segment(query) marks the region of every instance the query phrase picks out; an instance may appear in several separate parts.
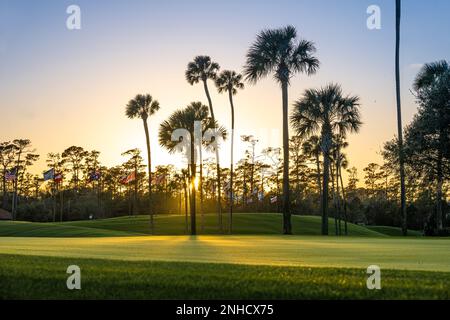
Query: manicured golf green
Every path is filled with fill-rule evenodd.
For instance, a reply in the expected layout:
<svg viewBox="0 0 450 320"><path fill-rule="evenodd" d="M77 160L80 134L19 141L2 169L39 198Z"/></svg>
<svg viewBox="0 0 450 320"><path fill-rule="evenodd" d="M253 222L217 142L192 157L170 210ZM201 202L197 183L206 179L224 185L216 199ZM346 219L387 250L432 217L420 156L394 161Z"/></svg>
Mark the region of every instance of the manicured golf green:
<svg viewBox="0 0 450 320"><path fill-rule="evenodd" d="M373 263L385 269L401 269L450 272L450 239L387 238L337 237L263 235L245 236L205 236L196 237L184 236L153 236L82 238L45 238L23 237L3 237L0 242L0 253L62 257L126 260L181 261L211 263L225 263L294 266L336 267L365 268Z"/></svg>
<svg viewBox="0 0 450 320"><path fill-rule="evenodd" d="M383 228L379 232L360 226L349 224L349 236L319 236L320 217L293 217L294 235L279 235L281 216L274 214L237 214L235 221L235 235L217 235L216 216L206 215L204 235L194 236L184 235L184 216L158 216L156 223L157 233L166 235L148 235L148 216L126 217L102 220L56 223L0 222L0 294L0 298L90 298L143 298L209 299L214 298L266 298L293 299L300 298L363 299L367 298L384 299L429 298L448 299L450 294L450 238L403 237L389 236ZM82 273L82 291L69 291L66 287L66 268L72 264L80 266ZM369 265L379 265L382 271L382 290L372 291L366 288L366 270ZM330 234L334 233L334 226L330 220Z"/></svg>

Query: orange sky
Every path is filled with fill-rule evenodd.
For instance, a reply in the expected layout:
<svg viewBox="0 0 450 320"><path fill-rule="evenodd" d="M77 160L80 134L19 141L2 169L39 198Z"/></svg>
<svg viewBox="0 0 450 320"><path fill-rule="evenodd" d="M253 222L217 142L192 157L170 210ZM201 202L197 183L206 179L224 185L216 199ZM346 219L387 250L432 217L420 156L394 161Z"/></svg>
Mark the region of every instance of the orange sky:
<svg viewBox="0 0 450 320"><path fill-rule="evenodd" d="M350 146L347 150L351 166L357 166L362 181L362 169L370 162L381 162L379 152L384 142L392 138L396 131L394 77L393 6L387 1L381 1L383 16L383 29L375 31L368 30L365 25L367 1L350 1L344 5L326 1L330 10L326 10L316 1L294 2L284 1L298 10L289 10L266 1L257 7L230 1L230 6L214 4L202 8L216 14L212 17L207 16L207 29L194 15L205 15L178 1L159 5L136 1L129 6L113 0L109 10L102 10L100 5L80 0L83 17L81 30L69 31L65 29L65 2L56 5L46 1L46 6L33 8L7 1L0 24L4 31L0 35L0 103L2 118L0 136L2 141L18 138L30 138L41 158L32 172L41 172L45 167L45 155L49 152L61 152L72 144L101 151L101 162L109 167L123 162L120 153L135 146L145 151L145 139L141 121L127 119L124 114L124 106L136 93L149 93L160 102L161 109L150 121L154 165L180 162L180 156L171 156L157 145L158 125L176 109L198 100L207 102L201 85L190 86L185 80L184 73L187 64L195 55L208 54L225 69L242 70L247 49L261 28L292 24L298 29L300 36L316 43L321 66L318 74L311 77L299 74L293 79L289 93L290 103L300 97L304 89L332 82L339 82L347 93L361 96L363 125L360 133L349 137ZM241 134L252 134L259 138L257 153L264 147L281 145L281 90L270 76L254 86L246 84L246 88L235 97L237 138ZM417 109L409 90L414 76L422 63L444 58L449 51L449 42L420 37L420 52L413 15L426 14L438 20L439 8L411 8L409 17L404 18L404 36L402 44L402 94L405 125ZM230 110L227 95L219 95L210 82L216 118L226 127L230 126ZM224 145L221 157L222 164L229 164L229 144ZM236 139L236 158L242 157L245 146ZM438 26L430 20L426 28L431 31ZM236 12L232 25L226 29L232 12ZM273 14L265 18L257 15L269 12ZM154 18L147 16L152 11Z"/></svg>

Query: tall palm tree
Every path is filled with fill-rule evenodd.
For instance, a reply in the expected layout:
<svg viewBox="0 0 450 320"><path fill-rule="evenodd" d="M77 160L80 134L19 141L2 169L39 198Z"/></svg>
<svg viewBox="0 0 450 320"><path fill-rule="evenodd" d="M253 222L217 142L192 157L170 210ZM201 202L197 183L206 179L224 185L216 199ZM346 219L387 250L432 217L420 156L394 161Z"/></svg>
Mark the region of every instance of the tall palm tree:
<svg viewBox="0 0 450 320"><path fill-rule="evenodd" d="M226 131L223 127L218 127L217 123L213 122L211 117L209 117L208 107L199 102L193 102L183 109L175 111L169 118L169 119L160 124L159 135L159 142L161 146L166 148L171 153L179 152L180 142L187 143L183 146L188 150L183 150L188 152L188 169L190 176L190 185L191 195L190 204L191 226L191 234L196 235L196 190L195 185L197 168L196 167L196 153L197 153L194 135L195 129L195 121L201 121L201 133L203 137L207 130L217 130L221 136L225 139L226 135ZM181 137L187 139L187 141L172 141L172 133L178 129L185 129L189 133L187 137Z"/></svg>
<svg viewBox="0 0 450 320"><path fill-rule="evenodd" d="M291 79L296 72L305 73L309 75L315 73L319 66L319 62L317 58L312 55L316 49L312 42L304 40L297 40L297 34L296 29L292 26L288 26L283 28L264 30L258 34L256 40L247 53L247 60L244 69L245 79L255 84L259 80L273 73L277 82L281 85L282 92L283 138L283 234L292 234L290 210L289 191L289 135L288 112L288 87Z"/></svg>
<svg viewBox="0 0 450 320"><path fill-rule="evenodd" d="M234 195L233 194L233 183L234 167L233 161L234 151L234 125L235 121L234 112L233 95L237 95L237 89L243 89L244 85L242 82L242 75L235 72L235 71L225 70L224 69L216 80L216 84L219 93L228 92L229 100L231 108L231 149L230 172L230 197L229 220L229 233L232 234L232 220Z"/></svg>
<svg viewBox="0 0 450 320"><path fill-rule="evenodd" d="M214 81L217 77L217 72L219 71L220 67L218 63L212 61L209 56L196 56L193 61L188 63L187 69L185 73L186 79L189 84L193 85L198 83L201 81L203 84L204 89L208 102L210 115L214 124L216 121L213 108L212 102L207 83L209 79ZM221 179L219 158L218 147L215 151L216 155L217 186L218 198L217 207L219 219L219 227L222 232L221 199ZM202 169L202 164L200 168Z"/></svg>
<svg viewBox="0 0 450 320"><path fill-rule="evenodd" d="M323 168L322 199L322 234L328 235L328 192L330 165L330 152L332 144L333 133L357 132L361 125L359 107L359 97L355 96L344 96L341 87L336 84L331 84L319 89L309 89L305 91L304 96L295 102L293 111L291 115L291 123L293 127L298 135L305 138L320 133L321 137L321 147L324 161Z"/></svg>
<svg viewBox="0 0 450 320"><path fill-rule="evenodd" d="M400 44L400 31L401 9L401 0L396 0L396 34L395 57L395 69L396 91L397 117L398 143L399 156L400 176L401 198L402 233L405 237L407 234L407 223L406 200L405 177L404 161L403 138L403 134L401 112L400 80L399 62Z"/></svg>
<svg viewBox="0 0 450 320"><path fill-rule="evenodd" d="M149 209L150 211L150 225L152 234L154 230L154 213L152 207L152 178L151 155L150 138L149 134L148 123L148 118L156 113L160 108L159 102L156 100L154 100L150 94L137 94L134 98L130 100L126 106L126 116L131 119L140 118L143 122L145 134L147 150L148 166Z"/></svg>

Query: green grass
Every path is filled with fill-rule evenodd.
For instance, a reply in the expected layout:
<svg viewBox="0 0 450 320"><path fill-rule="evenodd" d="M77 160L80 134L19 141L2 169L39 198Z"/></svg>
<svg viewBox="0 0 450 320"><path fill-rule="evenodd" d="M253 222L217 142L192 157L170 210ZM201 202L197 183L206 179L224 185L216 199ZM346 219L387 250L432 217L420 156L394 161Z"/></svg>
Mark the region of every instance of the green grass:
<svg viewBox="0 0 450 320"><path fill-rule="evenodd" d="M0 236L7 237L7 236L30 237L104 237L125 236L129 236L138 233L119 231L121 230L114 230L94 228L67 225L59 223L38 223L15 221L0 221Z"/></svg>
<svg viewBox="0 0 450 320"><path fill-rule="evenodd" d="M217 235L216 217L210 214L205 217L205 234L193 237L184 235L184 216L158 216L156 222L156 235L149 236L148 216L124 217L102 220L53 223L0 222L0 257L0 299L120 299L124 298L147 299L247 299L298 299L302 298L341 299L449 299L450 267L450 238L396 237L398 231L383 227L374 229L349 224L349 237L320 236L320 217L293 216L293 230L296 235L280 236L281 216L277 214L235 214L234 235ZM65 285L67 276L65 272L69 264L79 265L82 270L82 291L69 291ZM374 291L366 289L366 268L372 264L379 265L382 271L382 290ZM330 235L334 234L334 223L330 218Z"/></svg>
<svg viewBox="0 0 450 320"><path fill-rule="evenodd" d="M139 261L145 260L162 261L176 261L210 263L228 263L262 265L283 266L332 267L365 268L373 263L384 269L401 269L450 272L450 239L400 238L393 237L389 238L294 236L272 235L239 235L227 236L205 235L196 237L184 236L152 236L80 238L3 237L0 242L0 254L14 254L82 258Z"/></svg>
<svg viewBox="0 0 450 320"><path fill-rule="evenodd" d="M385 226L365 226L370 230L371 230L390 236L402 236L402 229L397 227ZM411 236L418 237L422 236L422 232L413 230L408 230L408 236Z"/></svg>
<svg viewBox="0 0 450 320"><path fill-rule="evenodd" d="M115 218L57 223L6 222L0 220L0 236L35 237L89 237L132 236L149 234L150 230L149 223L149 216L128 216ZM233 215L233 234L281 234L282 216L278 214L241 213ZM155 217L155 235L181 235L185 233L185 220L183 215L160 215ZM320 235L321 225L321 218L316 216L292 216L293 234L306 235ZM201 216L198 217L198 232L202 234L218 234L217 217L212 214L205 214L204 231L201 227ZM355 224L348 224L348 235L353 236L376 237L385 237L386 235ZM329 234L333 235L335 231L334 219L329 219ZM224 224L228 223L225 218Z"/></svg>
<svg viewBox="0 0 450 320"><path fill-rule="evenodd" d="M0 255L0 299L450 299L450 273L389 270L382 270L382 290L368 290L365 283L367 275L364 269L294 267L278 266L262 266L174 262L138 261L140 262L125 261L5 255ZM81 290L67 290L66 285L66 268L73 263L81 267Z"/></svg>

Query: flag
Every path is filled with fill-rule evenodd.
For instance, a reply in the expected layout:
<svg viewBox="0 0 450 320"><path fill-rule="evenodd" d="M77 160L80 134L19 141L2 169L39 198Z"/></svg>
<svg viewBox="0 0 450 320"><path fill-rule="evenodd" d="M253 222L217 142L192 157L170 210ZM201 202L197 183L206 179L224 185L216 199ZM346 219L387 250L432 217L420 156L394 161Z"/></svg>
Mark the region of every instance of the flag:
<svg viewBox="0 0 450 320"><path fill-rule="evenodd" d="M100 176L100 172L97 170L95 171L90 173L89 178L89 180L90 182L99 180L101 175Z"/></svg>
<svg viewBox="0 0 450 320"><path fill-rule="evenodd" d="M272 203L272 204L277 202L277 196L272 197L270 199L270 203Z"/></svg>
<svg viewBox="0 0 450 320"><path fill-rule="evenodd" d="M63 180L63 176L62 173L56 173L54 176L54 182L58 183L62 181Z"/></svg>
<svg viewBox="0 0 450 320"><path fill-rule="evenodd" d="M120 181L123 184L127 184L135 180L136 179L135 172L133 172L129 174L125 176L124 175Z"/></svg>
<svg viewBox="0 0 450 320"><path fill-rule="evenodd" d="M11 171L6 171L5 176L6 181L14 181L16 178L17 170L17 166L16 168L9 170Z"/></svg>
<svg viewBox="0 0 450 320"><path fill-rule="evenodd" d="M45 181L49 180L54 179L55 173L53 168L49 170L45 172L44 171L43 177L44 175L44 181Z"/></svg>
<svg viewBox="0 0 450 320"><path fill-rule="evenodd" d="M166 180L166 175L164 174L160 174L162 175L157 175L152 178L152 183L156 185L165 184Z"/></svg>
<svg viewBox="0 0 450 320"><path fill-rule="evenodd" d="M261 190L258 194L258 200L261 201L264 199L264 194Z"/></svg>

